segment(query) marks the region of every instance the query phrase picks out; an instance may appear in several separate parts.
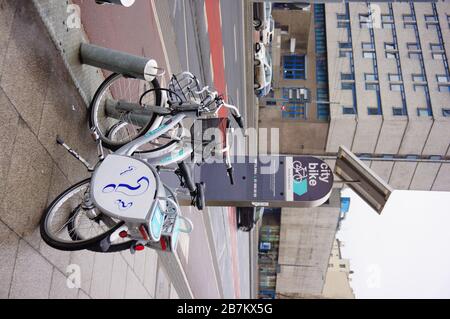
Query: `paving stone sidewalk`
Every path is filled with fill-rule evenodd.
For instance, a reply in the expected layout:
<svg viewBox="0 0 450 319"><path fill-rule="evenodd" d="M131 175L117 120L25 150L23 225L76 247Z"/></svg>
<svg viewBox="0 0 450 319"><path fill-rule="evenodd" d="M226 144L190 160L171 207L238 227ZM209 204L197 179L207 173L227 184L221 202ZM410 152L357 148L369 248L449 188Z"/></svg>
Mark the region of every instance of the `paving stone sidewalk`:
<svg viewBox="0 0 450 319"><path fill-rule="evenodd" d="M75 149L92 161L96 159L96 150L87 126L86 106L74 84L55 45L31 2L26 0L0 0L0 224L0 298L177 298L177 294L155 252L149 249L133 256L128 252L109 254L98 254L86 251L74 252L63 252L50 248L41 240L37 227L44 208L64 189L87 176L85 168L55 144L55 137L59 134ZM81 287L72 289L67 286L68 265L79 265L81 277Z"/></svg>

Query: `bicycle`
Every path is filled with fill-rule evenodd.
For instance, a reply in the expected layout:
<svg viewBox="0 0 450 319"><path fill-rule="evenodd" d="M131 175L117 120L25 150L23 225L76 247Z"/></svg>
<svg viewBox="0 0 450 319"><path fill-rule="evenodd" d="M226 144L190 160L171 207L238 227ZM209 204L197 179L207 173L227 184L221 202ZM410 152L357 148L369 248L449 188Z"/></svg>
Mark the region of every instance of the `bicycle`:
<svg viewBox="0 0 450 319"><path fill-rule="evenodd" d="M237 107L226 104L218 94L205 89L195 92L199 95L205 94L200 103L192 103L186 100L179 103L169 103L168 108L157 105L146 105L153 119L162 122L159 126L135 137L112 153L105 156L102 145L102 141L95 126L91 129L98 146L99 161L95 166L91 165L59 138L57 142L68 150L72 155L83 163L92 174L91 178L86 179L70 187L56 198L45 211L40 224L41 235L45 242L55 248L63 250L75 250L86 249L103 252L111 252L129 249L133 252L142 249L146 246L173 251L176 247L179 232L191 232L193 228L191 221L180 215L180 209L174 192L161 181L156 166L164 166L170 163L179 163L179 172L191 194L195 196L195 205L204 207L204 187L201 183L195 186L183 160L193 152L192 148L186 147L182 139L176 138L174 143L170 142L146 152L145 147L179 125L185 117L199 118L207 114L216 114L221 107L230 108L240 127L244 126ZM142 112L142 105L132 105L129 118ZM226 168L232 182L232 169ZM184 228L180 227L180 222L184 222ZM145 152L146 158L140 158Z"/></svg>

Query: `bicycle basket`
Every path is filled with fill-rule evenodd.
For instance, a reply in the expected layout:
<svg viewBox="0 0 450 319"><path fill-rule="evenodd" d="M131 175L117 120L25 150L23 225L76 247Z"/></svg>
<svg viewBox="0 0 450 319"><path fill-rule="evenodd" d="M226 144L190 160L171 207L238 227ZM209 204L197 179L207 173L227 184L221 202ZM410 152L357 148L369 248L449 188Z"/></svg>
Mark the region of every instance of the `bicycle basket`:
<svg viewBox="0 0 450 319"><path fill-rule="evenodd" d="M208 94L203 92L199 93L201 89L199 81L194 75L189 72L183 72L175 75L173 75L169 83L168 87L171 92L168 93L169 100L174 103L179 102L186 102L201 103L206 98Z"/></svg>

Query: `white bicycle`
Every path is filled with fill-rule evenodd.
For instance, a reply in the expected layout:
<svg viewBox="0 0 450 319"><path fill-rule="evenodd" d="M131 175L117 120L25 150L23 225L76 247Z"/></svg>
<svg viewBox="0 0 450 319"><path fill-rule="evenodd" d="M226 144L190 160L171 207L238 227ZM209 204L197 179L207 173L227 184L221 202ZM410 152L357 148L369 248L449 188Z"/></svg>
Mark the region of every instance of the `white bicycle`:
<svg viewBox="0 0 450 319"><path fill-rule="evenodd" d="M58 143L62 145L92 172L92 177L73 185L54 200L46 210L41 220L41 235L45 242L56 249L67 250L89 249L94 251L111 252L130 249L134 252L147 246L159 249L173 251L176 247L179 232L192 232L192 223L180 214L180 209L174 192L160 180L158 169L177 163L179 167L175 171L180 177L192 196L192 203L200 209L204 207L204 184L194 183L184 160L193 153L194 149L191 139L183 139L182 121L187 118L198 119L208 116L217 116L219 110L223 107L230 109L239 126L243 128L243 122L237 107L225 103L221 97L205 88L194 92L192 98L181 98L180 93L170 89L152 88L143 92L156 94L157 90L166 92L164 106L129 102L117 99L113 104L104 103L112 112L121 113L118 117L105 116L105 130L95 124L91 128L98 147L100 161L95 166L91 165L59 138ZM232 184L233 179L229 148L224 147L228 174ZM105 139L114 144L115 151L105 156L102 145ZM142 133L142 129L149 126L150 119L154 128ZM196 79L189 74L185 74L181 77ZM173 102L173 95L178 96L176 102ZM97 120L93 117L91 124Z"/></svg>

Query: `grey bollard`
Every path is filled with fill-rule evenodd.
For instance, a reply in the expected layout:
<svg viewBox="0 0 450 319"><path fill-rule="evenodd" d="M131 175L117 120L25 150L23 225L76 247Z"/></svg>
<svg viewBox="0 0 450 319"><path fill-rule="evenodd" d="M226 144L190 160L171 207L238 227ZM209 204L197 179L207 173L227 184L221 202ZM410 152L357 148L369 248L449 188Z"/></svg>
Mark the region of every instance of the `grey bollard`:
<svg viewBox="0 0 450 319"><path fill-rule="evenodd" d="M81 63L86 64L136 78L142 79L151 82L157 74L158 67L155 60L118 51L90 44L81 43L80 50L80 57Z"/></svg>
<svg viewBox="0 0 450 319"><path fill-rule="evenodd" d="M106 116L113 118L132 124L138 125L142 127L146 126L153 116L153 112L152 112L138 104L129 103L125 101L118 101L111 99L107 99L105 105ZM131 112L125 117L122 115L127 111Z"/></svg>
<svg viewBox="0 0 450 319"><path fill-rule="evenodd" d="M133 5L135 1L136 0L96 0L95 2L98 4L108 4L121 5L125 7L129 7Z"/></svg>

